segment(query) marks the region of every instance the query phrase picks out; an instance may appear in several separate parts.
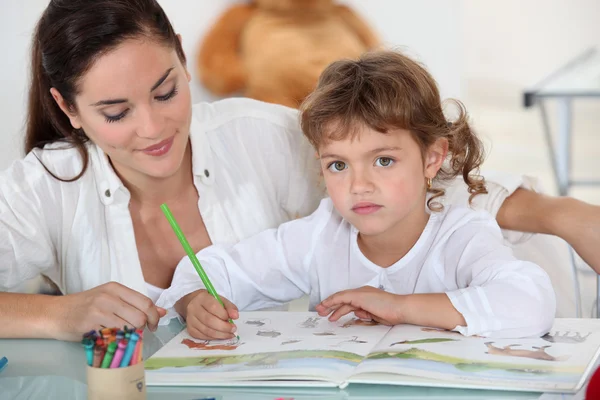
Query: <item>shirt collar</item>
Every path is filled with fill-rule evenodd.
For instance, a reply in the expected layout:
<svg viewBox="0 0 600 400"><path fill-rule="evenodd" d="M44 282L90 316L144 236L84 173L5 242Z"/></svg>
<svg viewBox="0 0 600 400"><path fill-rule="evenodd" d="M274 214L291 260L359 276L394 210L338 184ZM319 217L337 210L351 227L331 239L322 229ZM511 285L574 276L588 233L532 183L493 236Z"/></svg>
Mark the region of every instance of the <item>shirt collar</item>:
<svg viewBox="0 0 600 400"><path fill-rule="evenodd" d="M100 147L93 143L89 142L88 147L88 153L90 156L90 165L93 169L94 173L95 181L99 197L104 205L109 205L113 203L118 193L123 189L122 192L129 196L129 192L124 186L122 182L114 170L107 156Z"/></svg>
<svg viewBox="0 0 600 400"><path fill-rule="evenodd" d="M116 200L125 194L125 199L129 200L129 192L123 184L110 163L108 157L98 145L88 142L88 153L90 156L90 163L94 173L97 190L103 204L108 205L112 204ZM190 142L192 153L192 170L194 177L199 179L204 185L211 185L214 181L215 174L212 153L206 134L199 121L192 116L190 128Z"/></svg>
<svg viewBox="0 0 600 400"><path fill-rule="evenodd" d="M213 154L206 132L203 128L201 121L198 121L193 114L190 129L190 141L192 153L192 171L194 176L199 179L204 185L213 185L215 176Z"/></svg>

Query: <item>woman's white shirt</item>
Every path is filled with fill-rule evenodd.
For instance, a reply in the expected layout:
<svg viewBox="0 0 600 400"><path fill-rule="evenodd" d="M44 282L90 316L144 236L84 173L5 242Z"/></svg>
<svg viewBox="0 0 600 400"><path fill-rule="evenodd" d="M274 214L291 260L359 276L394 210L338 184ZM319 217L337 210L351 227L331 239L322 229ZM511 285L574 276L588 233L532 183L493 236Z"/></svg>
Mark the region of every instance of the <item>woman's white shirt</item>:
<svg viewBox="0 0 600 400"><path fill-rule="evenodd" d="M72 178L81 171L82 162L77 150L59 142L33 151L0 174L0 291L8 290L39 274L47 275L64 294L87 290L110 281L115 281L148 295L138 255L129 207L130 194L116 174L102 150L93 144L88 144L89 166L84 175L74 182L62 182L52 177L44 167L63 178ZM201 103L193 107L193 116L190 130L194 184L199 194L198 206L213 244L228 245L293 219L311 214L317 207L324 194L315 152L299 130L296 110L248 99L228 99L212 103ZM488 180L489 195L477 196L474 206L495 215L503 200L519 186L532 187L531 181L519 176L507 176L495 183ZM455 180L448 188L445 204L467 204L468 194L463 181ZM506 238L514 242L524 239L522 234L503 232Z"/></svg>
<svg viewBox="0 0 600 400"><path fill-rule="evenodd" d="M95 144L88 145L89 167L81 178L73 182L62 182L50 176L42 164L59 177L70 178L80 173L82 163L77 151L62 144L54 144L42 150L37 149L0 174L0 291L7 290L40 273L49 277L64 294L86 290L110 281L115 281L148 295L140 265L129 207L130 194L113 170L106 155ZM310 214L318 205L323 195L315 153L300 131L295 110L279 106L246 99L231 99L213 103L202 103L194 106L190 135L191 139L194 182L199 194L198 206L212 243L230 244L294 218Z"/></svg>

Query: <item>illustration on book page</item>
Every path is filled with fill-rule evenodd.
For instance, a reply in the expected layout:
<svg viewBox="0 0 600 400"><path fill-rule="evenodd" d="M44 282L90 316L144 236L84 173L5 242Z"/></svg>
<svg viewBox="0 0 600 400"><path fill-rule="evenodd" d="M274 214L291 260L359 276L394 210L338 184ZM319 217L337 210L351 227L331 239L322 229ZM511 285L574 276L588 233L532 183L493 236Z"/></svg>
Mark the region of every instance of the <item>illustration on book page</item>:
<svg viewBox="0 0 600 400"><path fill-rule="evenodd" d="M260 327L264 326L266 324L270 324L270 319L266 318L262 319L249 319L243 322L245 323L245 324L253 326Z"/></svg>

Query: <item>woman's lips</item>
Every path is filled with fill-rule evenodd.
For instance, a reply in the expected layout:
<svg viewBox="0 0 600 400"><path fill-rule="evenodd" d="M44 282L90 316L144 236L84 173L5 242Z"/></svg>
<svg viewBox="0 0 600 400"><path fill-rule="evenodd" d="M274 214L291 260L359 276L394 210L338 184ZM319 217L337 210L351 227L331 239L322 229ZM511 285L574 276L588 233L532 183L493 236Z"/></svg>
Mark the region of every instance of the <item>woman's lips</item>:
<svg viewBox="0 0 600 400"><path fill-rule="evenodd" d="M172 146L174 139L174 135L170 138L162 141L155 145L150 146L144 149L140 150L144 153L151 156L161 156L169 152Z"/></svg>

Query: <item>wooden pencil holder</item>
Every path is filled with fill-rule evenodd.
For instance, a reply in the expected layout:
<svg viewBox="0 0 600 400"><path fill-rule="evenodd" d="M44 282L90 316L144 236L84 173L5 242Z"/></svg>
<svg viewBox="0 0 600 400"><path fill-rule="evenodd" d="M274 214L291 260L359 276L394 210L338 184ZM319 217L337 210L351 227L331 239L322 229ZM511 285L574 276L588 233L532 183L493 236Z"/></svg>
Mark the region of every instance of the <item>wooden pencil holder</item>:
<svg viewBox="0 0 600 400"><path fill-rule="evenodd" d="M88 396L89 400L102 400L106 399L115 400L146 400L146 389L144 365L143 361L131 366L120 368L96 368L87 366L87 374Z"/></svg>

